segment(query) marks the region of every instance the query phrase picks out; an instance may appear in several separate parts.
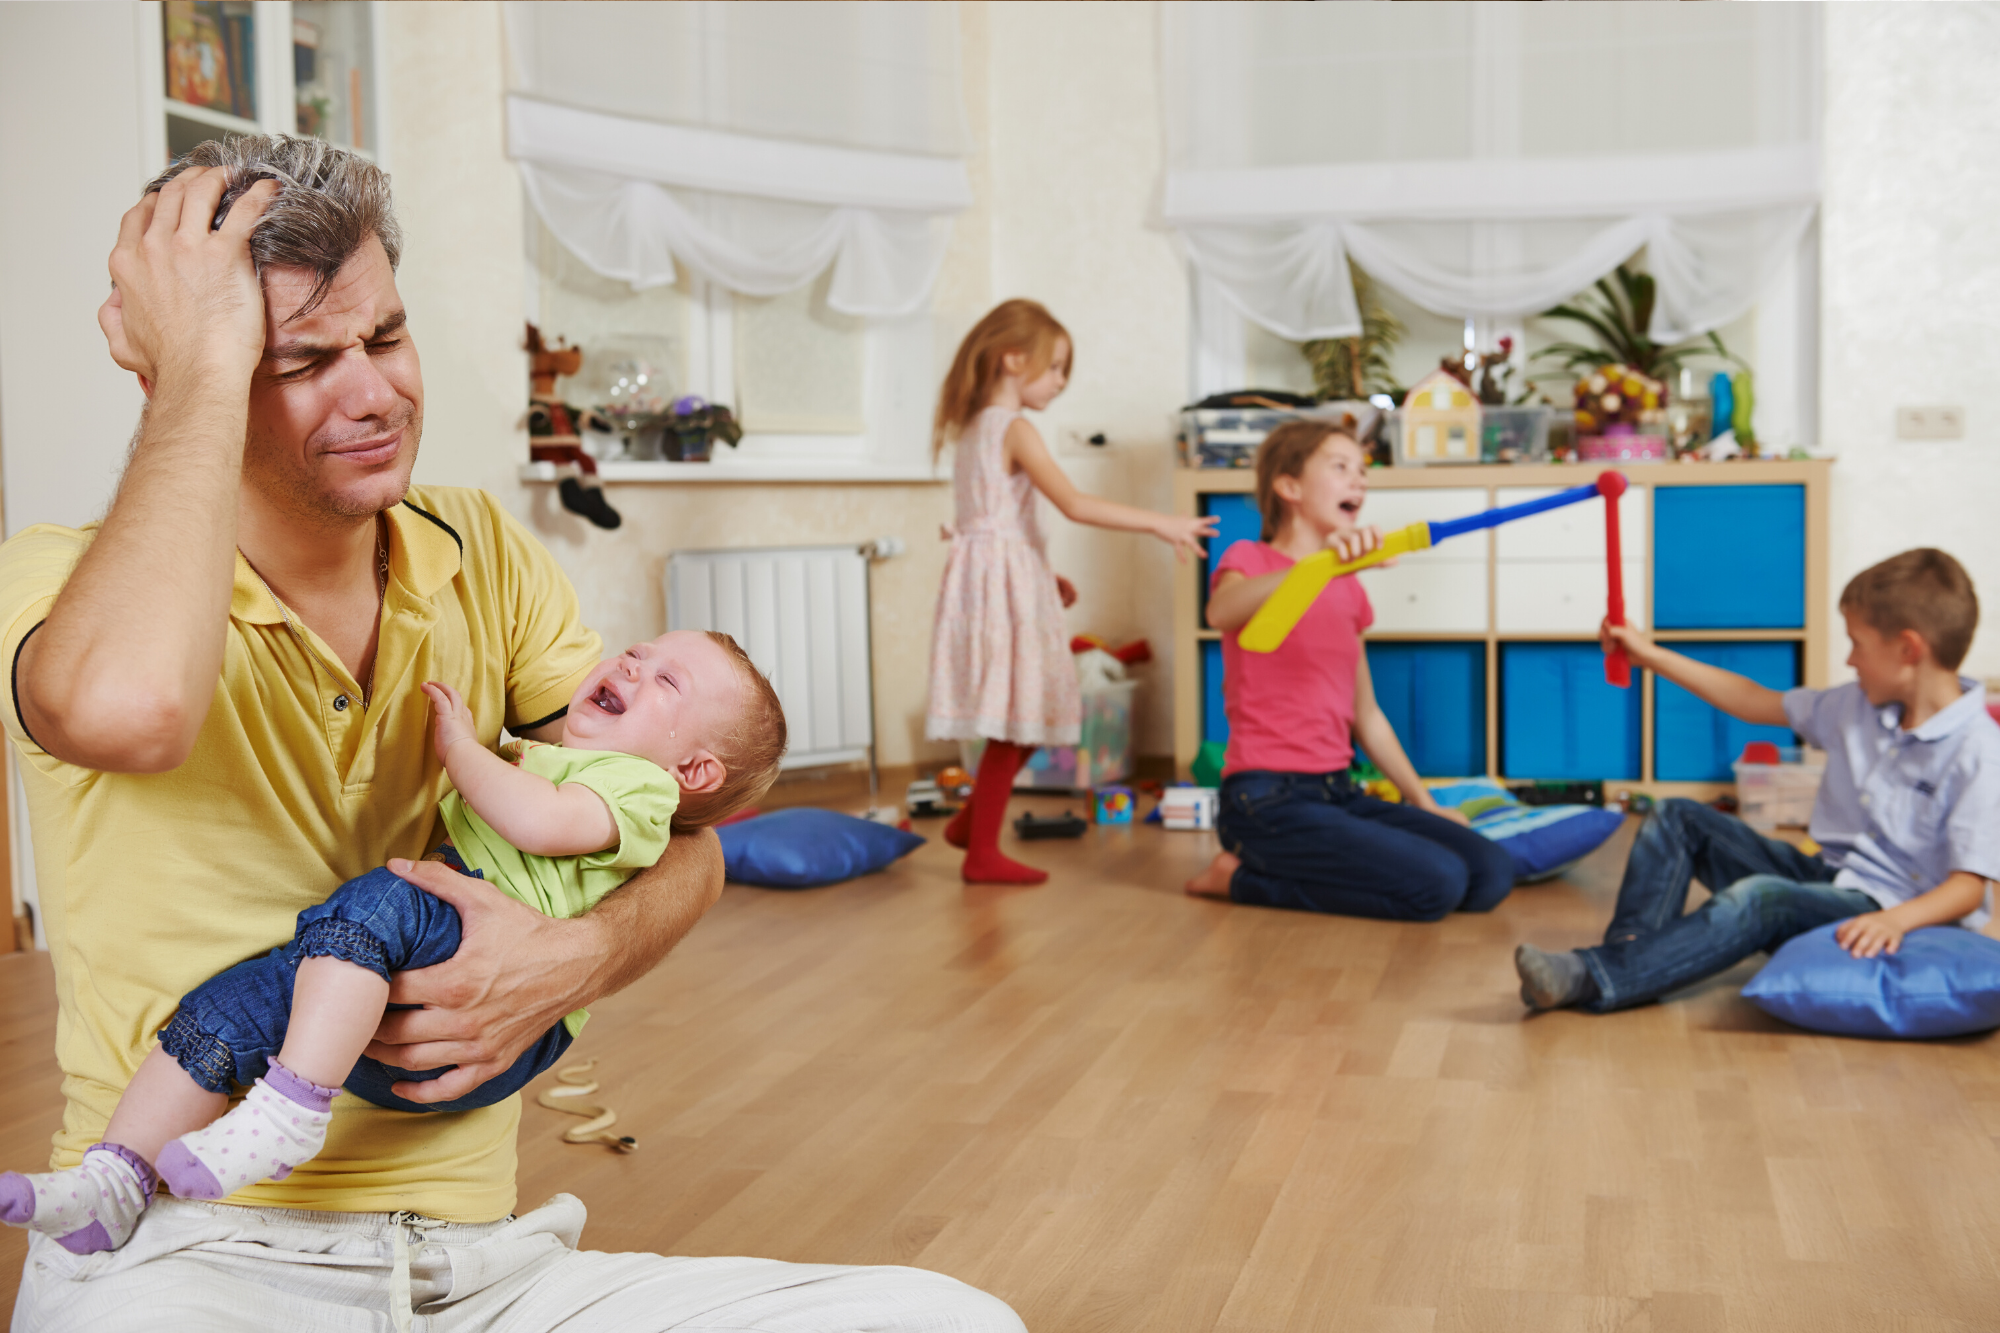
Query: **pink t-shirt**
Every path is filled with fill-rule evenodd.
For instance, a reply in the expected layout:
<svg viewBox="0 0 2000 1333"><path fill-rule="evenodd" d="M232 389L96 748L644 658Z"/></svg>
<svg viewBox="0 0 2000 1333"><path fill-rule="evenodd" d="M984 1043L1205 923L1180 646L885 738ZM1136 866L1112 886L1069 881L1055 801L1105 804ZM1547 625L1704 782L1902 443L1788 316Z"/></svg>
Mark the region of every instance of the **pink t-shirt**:
<svg viewBox="0 0 2000 1333"><path fill-rule="evenodd" d="M1358 578L1349 574L1330 583L1276 653L1258 654L1242 649L1234 632L1223 638L1224 700L1230 727L1224 774L1256 770L1319 774L1349 767L1352 757L1351 726L1354 714L1357 661L1362 650L1360 636L1373 622L1372 608ZM1250 578L1291 567L1296 561L1266 543L1244 540L1231 545L1215 566L1214 579L1231 570Z"/></svg>

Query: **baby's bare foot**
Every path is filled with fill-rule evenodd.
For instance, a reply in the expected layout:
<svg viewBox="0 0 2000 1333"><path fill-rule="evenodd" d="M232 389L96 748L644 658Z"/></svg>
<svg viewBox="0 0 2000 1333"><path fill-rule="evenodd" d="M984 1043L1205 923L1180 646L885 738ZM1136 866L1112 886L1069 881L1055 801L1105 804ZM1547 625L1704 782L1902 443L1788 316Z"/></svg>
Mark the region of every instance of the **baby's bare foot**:
<svg viewBox="0 0 2000 1333"><path fill-rule="evenodd" d="M1226 851L1220 851L1205 869L1185 884L1184 890L1188 895L1212 898L1228 901L1230 897L1229 889L1233 875L1240 864L1239 858Z"/></svg>

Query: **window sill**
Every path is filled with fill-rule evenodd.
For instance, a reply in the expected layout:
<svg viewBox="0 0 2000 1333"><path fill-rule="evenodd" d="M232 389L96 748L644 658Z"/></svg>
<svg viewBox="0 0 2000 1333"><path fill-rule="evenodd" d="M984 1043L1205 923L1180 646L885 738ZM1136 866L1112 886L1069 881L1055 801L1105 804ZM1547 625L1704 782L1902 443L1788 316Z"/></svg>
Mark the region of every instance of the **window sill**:
<svg viewBox="0 0 2000 1333"><path fill-rule="evenodd" d="M608 461L597 464L600 478L607 483L780 483L787 482L949 484L951 477L926 467L869 463L782 459L726 460L700 463L653 461ZM523 483L548 483L556 481L556 464L532 462L521 465L517 475Z"/></svg>

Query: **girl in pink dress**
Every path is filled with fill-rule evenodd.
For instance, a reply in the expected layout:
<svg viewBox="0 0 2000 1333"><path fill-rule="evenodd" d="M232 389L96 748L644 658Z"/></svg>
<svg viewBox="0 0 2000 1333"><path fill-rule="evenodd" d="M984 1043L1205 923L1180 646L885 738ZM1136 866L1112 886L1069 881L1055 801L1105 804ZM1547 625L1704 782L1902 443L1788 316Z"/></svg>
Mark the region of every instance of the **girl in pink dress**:
<svg viewBox="0 0 2000 1333"><path fill-rule="evenodd" d="M1037 508L1038 491L1074 522L1150 534L1172 545L1183 559L1213 533L1216 519L1167 516L1081 494L1060 469L1021 409L1042 410L1065 388L1074 355L1068 333L1040 304L1016 298L994 308L965 336L945 380L935 420L935 446L955 445L956 521L935 620L927 735L934 740L986 739L971 799L945 830L946 841L967 851L962 877L969 883L1041 883L1047 875L1002 855L997 844L1016 771L1036 746L1076 744L1079 739L1080 697L1061 612L1076 599L1073 585L1049 569Z"/></svg>

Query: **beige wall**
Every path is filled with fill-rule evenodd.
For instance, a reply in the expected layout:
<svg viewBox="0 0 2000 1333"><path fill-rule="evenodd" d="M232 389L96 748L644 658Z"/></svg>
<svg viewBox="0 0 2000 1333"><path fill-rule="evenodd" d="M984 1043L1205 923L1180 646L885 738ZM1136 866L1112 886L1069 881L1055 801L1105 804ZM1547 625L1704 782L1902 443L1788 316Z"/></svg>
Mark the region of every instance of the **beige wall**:
<svg viewBox="0 0 2000 1333"><path fill-rule="evenodd" d="M2000 8L1990 4L1938 5L1842 4L1826 6L1825 191L1822 220L1822 445L1838 455L1832 495L1832 594L1861 568L1899 550L1926 543L1953 551L1984 589L1989 627L1977 637L1965 671L1979 677L2000 675L2000 635L1989 623L2000 610L2000 524L1994 521L1994 497L2000 496L2000 398L1996 398L1996 349L2000 349L2000 255L1994 243L2000 200L2000 100L1994 94L1994 71L2000 68ZM1962 442L1918 443L1893 438L1897 405L1956 404L1966 408L1967 434ZM1844 679L1844 640L1836 635L1834 679Z"/></svg>
<svg viewBox="0 0 2000 1333"><path fill-rule="evenodd" d="M135 203L153 164L142 154L138 11L133 5L22 3L0 5L0 322L0 448L4 448L6 530L10 533L38 521L78 525L99 517L108 503L143 397L134 378L111 363L94 315L108 288L106 262L122 214Z"/></svg>

